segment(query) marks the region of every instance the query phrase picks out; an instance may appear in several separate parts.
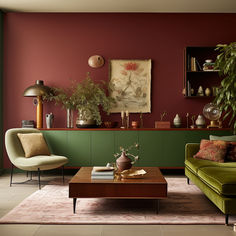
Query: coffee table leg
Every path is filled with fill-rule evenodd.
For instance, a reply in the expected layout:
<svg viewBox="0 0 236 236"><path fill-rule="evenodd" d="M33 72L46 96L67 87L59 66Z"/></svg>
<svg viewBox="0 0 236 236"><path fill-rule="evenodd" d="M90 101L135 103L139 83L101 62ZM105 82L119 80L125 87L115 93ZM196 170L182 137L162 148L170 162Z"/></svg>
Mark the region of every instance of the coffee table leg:
<svg viewBox="0 0 236 236"><path fill-rule="evenodd" d="M75 215L76 208L76 204L77 198L73 198L73 212Z"/></svg>
<svg viewBox="0 0 236 236"><path fill-rule="evenodd" d="M159 199L156 199L155 202L156 214L158 214L159 210Z"/></svg>

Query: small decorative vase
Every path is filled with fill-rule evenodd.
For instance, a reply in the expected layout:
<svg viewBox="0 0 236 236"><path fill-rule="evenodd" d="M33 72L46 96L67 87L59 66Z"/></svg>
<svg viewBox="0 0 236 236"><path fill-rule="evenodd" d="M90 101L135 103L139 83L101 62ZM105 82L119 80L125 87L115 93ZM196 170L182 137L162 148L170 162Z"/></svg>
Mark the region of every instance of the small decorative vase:
<svg viewBox="0 0 236 236"><path fill-rule="evenodd" d="M134 129L138 128L138 121L132 121L131 124L132 128L134 128Z"/></svg>
<svg viewBox="0 0 236 236"><path fill-rule="evenodd" d="M195 122L197 126L197 128L203 128L205 125L205 120L203 116L202 115L198 115L197 120Z"/></svg>
<svg viewBox="0 0 236 236"><path fill-rule="evenodd" d="M73 110L69 108L67 108L67 128L73 128Z"/></svg>
<svg viewBox="0 0 236 236"><path fill-rule="evenodd" d="M205 89L205 94L206 96L210 96L211 94L211 90L208 88Z"/></svg>
<svg viewBox="0 0 236 236"><path fill-rule="evenodd" d="M131 162L133 161L128 157L126 156L126 152L124 151L122 151L122 153L120 157L116 160L116 164L118 171L122 172L124 170L130 169L132 166Z"/></svg>
<svg viewBox="0 0 236 236"><path fill-rule="evenodd" d="M181 119L179 115L177 113L173 121L174 126L178 128L181 127Z"/></svg>

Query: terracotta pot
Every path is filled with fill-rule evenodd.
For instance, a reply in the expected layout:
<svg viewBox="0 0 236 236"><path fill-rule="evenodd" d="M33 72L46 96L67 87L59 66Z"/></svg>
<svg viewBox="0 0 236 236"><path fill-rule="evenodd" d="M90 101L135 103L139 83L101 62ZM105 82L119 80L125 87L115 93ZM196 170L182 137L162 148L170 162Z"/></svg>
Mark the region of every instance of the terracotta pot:
<svg viewBox="0 0 236 236"><path fill-rule="evenodd" d="M116 160L116 164L118 171L122 172L124 170L130 169L132 166L131 162L133 161L128 157L126 155L125 151L123 151L120 157Z"/></svg>

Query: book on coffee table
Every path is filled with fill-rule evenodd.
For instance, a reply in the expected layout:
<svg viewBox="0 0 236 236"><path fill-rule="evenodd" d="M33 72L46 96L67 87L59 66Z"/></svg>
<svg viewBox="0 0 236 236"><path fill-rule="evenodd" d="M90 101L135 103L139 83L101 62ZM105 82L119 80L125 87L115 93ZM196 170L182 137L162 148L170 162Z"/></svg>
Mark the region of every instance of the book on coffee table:
<svg viewBox="0 0 236 236"><path fill-rule="evenodd" d="M91 172L91 179L114 179L114 168L110 167L93 167L93 168Z"/></svg>

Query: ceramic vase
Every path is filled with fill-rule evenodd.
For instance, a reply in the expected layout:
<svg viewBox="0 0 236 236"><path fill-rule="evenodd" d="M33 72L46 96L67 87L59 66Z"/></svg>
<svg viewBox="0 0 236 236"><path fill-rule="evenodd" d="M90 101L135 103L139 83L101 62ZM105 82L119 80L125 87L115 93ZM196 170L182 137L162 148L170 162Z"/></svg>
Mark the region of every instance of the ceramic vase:
<svg viewBox="0 0 236 236"><path fill-rule="evenodd" d="M125 151L122 151L122 153L120 157L116 160L116 164L118 171L122 172L124 170L130 169L132 166L131 162L133 161L128 157L127 156Z"/></svg>
<svg viewBox="0 0 236 236"><path fill-rule="evenodd" d="M67 109L67 128L73 128L73 110L68 108Z"/></svg>
<svg viewBox="0 0 236 236"><path fill-rule="evenodd" d="M174 126L178 128L181 127L181 119L179 115L177 113L173 121Z"/></svg>
<svg viewBox="0 0 236 236"><path fill-rule="evenodd" d="M202 115L198 115L197 120L195 122L197 126L197 128L203 128L205 125L205 120L203 116Z"/></svg>

